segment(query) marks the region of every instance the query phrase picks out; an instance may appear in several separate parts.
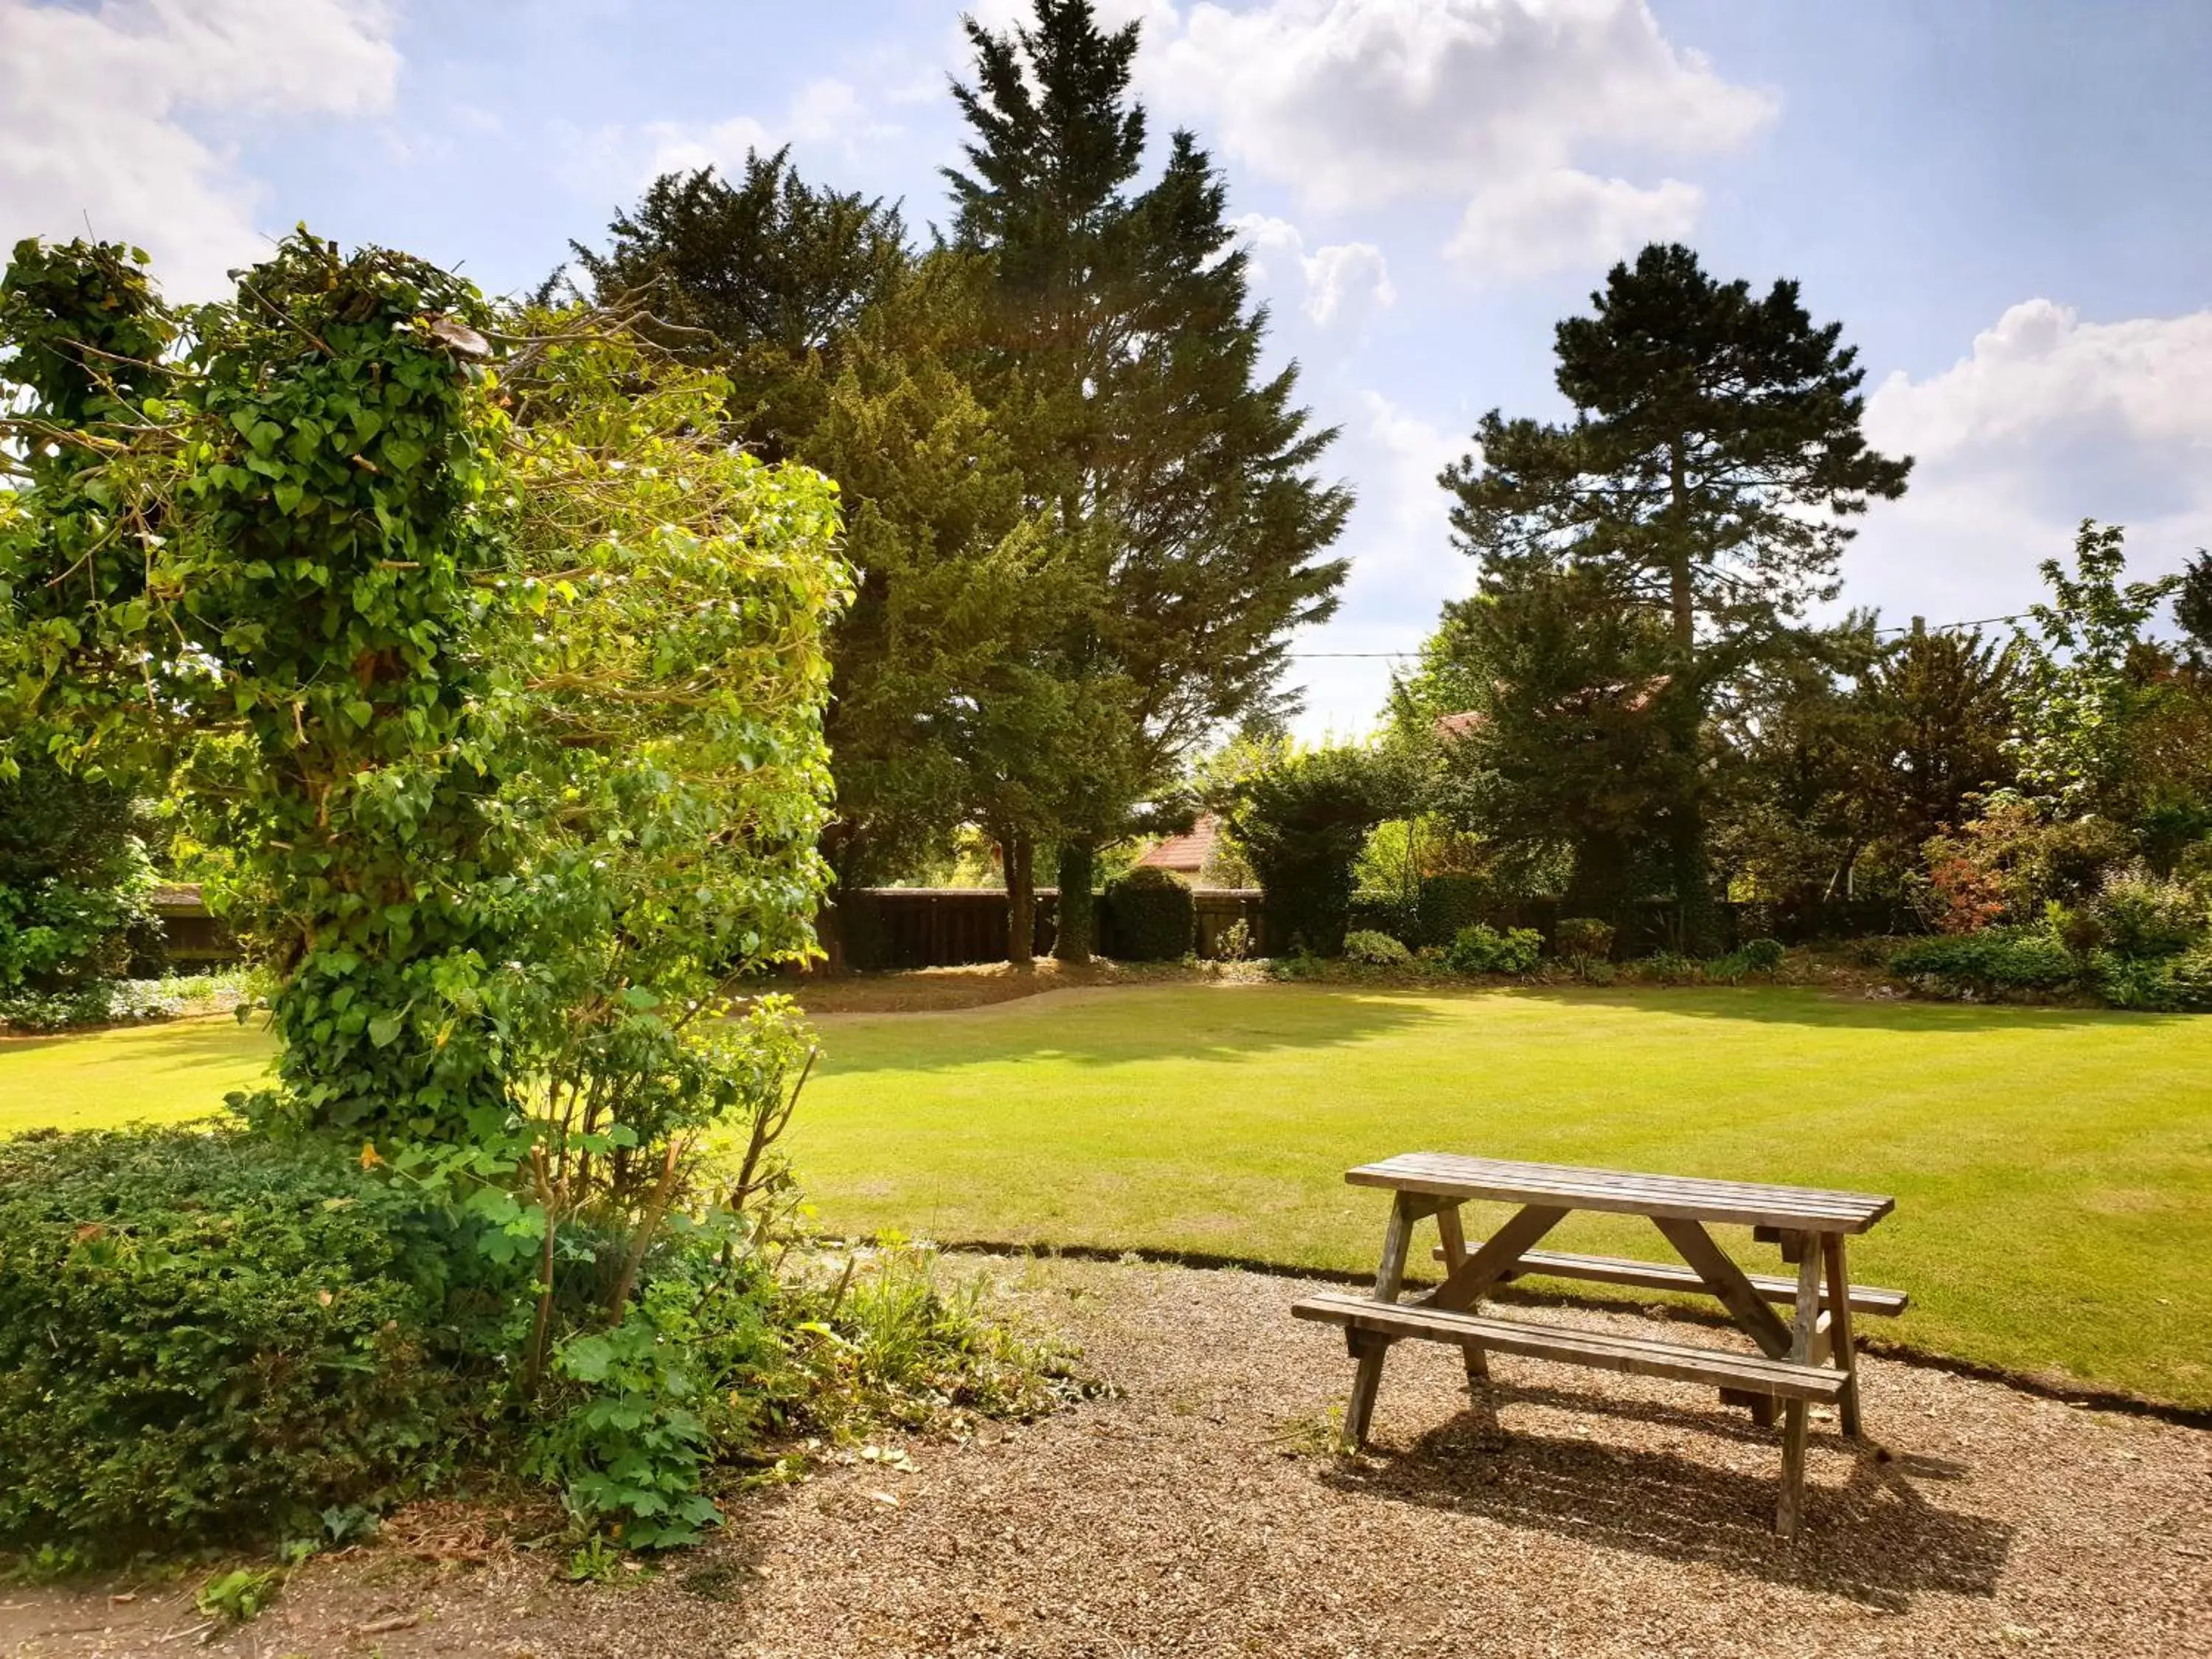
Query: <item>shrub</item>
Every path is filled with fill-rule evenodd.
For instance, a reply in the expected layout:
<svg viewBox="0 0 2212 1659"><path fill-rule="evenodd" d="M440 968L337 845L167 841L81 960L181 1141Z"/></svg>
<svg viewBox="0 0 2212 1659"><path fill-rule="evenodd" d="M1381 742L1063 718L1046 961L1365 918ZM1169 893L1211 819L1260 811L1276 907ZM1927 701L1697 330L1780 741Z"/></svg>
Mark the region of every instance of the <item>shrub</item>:
<svg viewBox="0 0 2212 1659"><path fill-rule="evenodd" d="M1471 973L1526 974L1534 969L1541 953L1541 934L1533 928L1511 928L1502 933L1481 923L1461 929L1446 951L1446 963L1456 972Z"/></svg>
<svg viewBox="0 0 2212 1659"><path fill-rule="evenodd" d="M1253 954L1254 943L1251 928L1247 921L1241 916L1217 936L1215 949L1216 959L1230 962L1243 962Z"/></svg>
<svg viewBox="0 0 2212 1659"><path fill-rule="evenodd" d="M187 1543L270 1540L313 1528L321 1510L378 1504L434 1480L480 1388L460 1375L464 1340L446 1318L453 1263L476 1269L406 1192L321 1144L281 1144L235 1132L161 1131L30 1136L0 1146L0 1541L56 1543L90 1559Z"/></svg>
<svg viewBox="0 0 2212 1659"><path fill-rule="evenodd" d="M1779 969L1784 959L1786 951L1780 942L1769 937L1749 940L1736 953L1743 958L1749 971L1762 974L1771 974Z"/></svg>
<svg viewBox="0 0 2212 1659"><path fill-rule="evenodd" d="M2204 936L2206 918L2203 901L2181 881L2157 879L2139 866L2109 878L2084 910L2098 925L2100 943L2120 957L2155 958L2180 955Z"/></svg>
<svg viewBox="0 0 2212 1659"><path fill-rule="evenodd" d="M1406 945L1387 933L1373 931L1348 933L1344 942L1344 956L1350 961L1373 966L1391 967L1406 965L1411 962L1411 953Z"/></svg>
<svg viewBox="0 0 2212 1659"><path fill-rule="evenodd" d="M2090 965L2096 988L2105 1000L2113 1007L2151 1012L2212 1012L2212 951L2202 948L2187 953L2149 957L2127 957L2107 951L2094 952Z"/></svg>
<svg viewBox="0 0 2212 1659"><path fill-rule="evenodd" d="M1195 925L1194 902L1188 888L1170 872L1154 867L1139 866L1108 885L1103 897L1114 927L1116 955L1133 962L1178 960L1192 951Z"/></svg>
<svg viewBox="0 0 2212 1659"><path fill-rule="evenodd" d="M1421 882L1418 903L1418 943L1443 946L1456 938L1462 929L1475 924L1491 889L1481 878L1460 873L1430 876Z"/></svg>
<svg viewBox="0 0 2212 1659"><path fill-rule="evenodd" d="M1611 954L1615 934L1614 926L1601 920L1589 917L1569 917L1559 920L1555 926L1554 942L1557 953L1582 971L1590 963L1607 960Z"/></svg>
<svg viewBox="0 0 2212 1659"><path fill-rule="evenodd" d="M2080 976L2080 965L2063 945L2048 935L1991 928L1973 934L1945 936L1910 941L1893 953L1887 964L1893 975L1947 993L1971 992L1985 994L2024 992L2057 992L2074 987Z"/></svg>

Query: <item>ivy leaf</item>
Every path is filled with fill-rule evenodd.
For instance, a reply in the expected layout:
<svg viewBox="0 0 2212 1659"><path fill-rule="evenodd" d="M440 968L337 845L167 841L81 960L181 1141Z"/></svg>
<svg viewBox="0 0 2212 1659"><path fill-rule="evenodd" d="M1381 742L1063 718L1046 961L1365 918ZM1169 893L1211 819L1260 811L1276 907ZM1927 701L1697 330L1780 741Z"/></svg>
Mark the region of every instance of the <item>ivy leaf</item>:
<svg viewBox="0 0 2212 1659"><path fill-rule="evenodd" d="M379 1048L388 1048L395 1042L404 1023L404 1013L395 1012L372 1018L368 1024L367 1030L372 1043Z"/></svg>
<svg viewBox="0 0 2212 1659"><path fill-rule="evenodd" d="M295 514L305 495L304 486L295 481L286 480L276 483L271 493L281 512L289 515Z"/></svg>

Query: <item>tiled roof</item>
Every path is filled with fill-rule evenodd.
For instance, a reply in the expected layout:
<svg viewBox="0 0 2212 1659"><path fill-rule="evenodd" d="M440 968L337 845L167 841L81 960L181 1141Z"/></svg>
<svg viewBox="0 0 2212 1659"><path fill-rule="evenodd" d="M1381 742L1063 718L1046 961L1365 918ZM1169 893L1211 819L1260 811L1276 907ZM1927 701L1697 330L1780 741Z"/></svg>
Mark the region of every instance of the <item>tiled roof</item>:
<svg viewBox="0 0 2212 1659"><path fill-rule="evenodd" d="M1137 860L1139 866L1196 872L1202 871L1211 858L1218 836L1218 821L1212 814L1200 816L1189 832L1163 840Z"/></svg>
<svg viewBox="0 0 2212 1659"><path fill-rule="evenodd" d="M197 910L204 908L204 897L201 887L196 884L163 884L155 886L149 896L149 902L156 910Z"/></svg>

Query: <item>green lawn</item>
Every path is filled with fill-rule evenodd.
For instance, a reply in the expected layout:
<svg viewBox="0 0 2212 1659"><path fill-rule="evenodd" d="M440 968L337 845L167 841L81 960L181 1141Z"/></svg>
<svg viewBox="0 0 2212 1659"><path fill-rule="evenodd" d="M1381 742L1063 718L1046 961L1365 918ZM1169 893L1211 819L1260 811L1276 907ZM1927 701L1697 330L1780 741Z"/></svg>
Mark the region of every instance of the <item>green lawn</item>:
<svg viewBox="0 0 2212 1659"><path fill-rule="evenodd" d="M2212 1018L1841 1000L1795 990L1370 992L1322 988L1165 986L1038 998L953 1014L843 1017L823 1022L827 1060L793 1129L793 1152L825 1224L937 1237L1184 1249L1339 1267L1371 1267L1384 1200L1340 1182L1344 1167L1399 1151L1436 1149L1890 1191L1899 1209L1856 1249L1860 1276L1912 1291L1914 1310L1872 1331L2020 1370L2053 1370L2202 1407L2212 1395ZM0 1131L203 1111L256 1073L265 1040L220 1020L0 1047ZM1627 1252L1666 1254L1645 1224L1577 1217L1557 1238Z"/></svg>

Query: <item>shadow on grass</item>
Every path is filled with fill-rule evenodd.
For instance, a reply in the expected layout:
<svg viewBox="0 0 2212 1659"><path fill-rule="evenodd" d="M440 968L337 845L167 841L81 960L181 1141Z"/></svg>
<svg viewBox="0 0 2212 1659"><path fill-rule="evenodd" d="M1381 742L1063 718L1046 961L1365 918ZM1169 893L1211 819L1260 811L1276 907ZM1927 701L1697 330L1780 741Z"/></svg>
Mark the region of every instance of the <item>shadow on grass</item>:
<svg viewBox="0 0 2212 1659"><path fill-rule="evenodd" d="M2149 1013L2056 1005L1970 1004L1863 998L1804 987L1601 987L1577 985L1510 988L1493 993L1526 1000L1704 1019L1799 1025L1823 1029L1868 1029L1905 1034L1947 1035L2094 1027L2150 1030L2188 1024L2198 1015Z"/></svg>
<svg viewBox="0 0 2212 1659"><path fill-rule="evenodd" d="M1233 1060L1279 1050L1326 1048L1362 1042L1446 1021L1451 1016L1419 995L1407 991L1297 987L1234 988L1179 988L1113 992L1079 1002L1058 1002L1048 994L906 1025L885 1022L863 1040L849 1030L836 1034L826 1070L842 1076L879 1071L930 1071L988 1061L1103 1066L1166 1059L1200 1060Z"/></svg>
<svg viewBox="0 0 2212 1659"><path fill-rule="evenodd" d="M1483 1516L1503 1525L1551 1531L1673 1561L1705 1563L1745 1576L1820 1589L1891 1612L1904 1612L1918 1593L1993 1596L2011 1547L2013 1528L1933 1504L1916 1483L1960 1480L1964 1471L1929 1459L1886 1462L1875 1450L1821 1435L1813 1443L1855 1453L1852 1473L1841 1488L1808 1480L1806 1522L1794 1547L1771 1531L1779 1489L1780 1437L1726 1410L1695 1411L1492 1382L1455 1419L1427 1432L1371 1472L1343 1463L1325 1478L1339 1489L1391 1501ZM1772 1452L1771 1467L1761 1474L1724 1468L1679 1454L1607 1446L1581 1437L1505 1431L1496 1416L1501 1403L1531 1403L1694 1429L1719 1439L1759 1443Z"/></svg>

